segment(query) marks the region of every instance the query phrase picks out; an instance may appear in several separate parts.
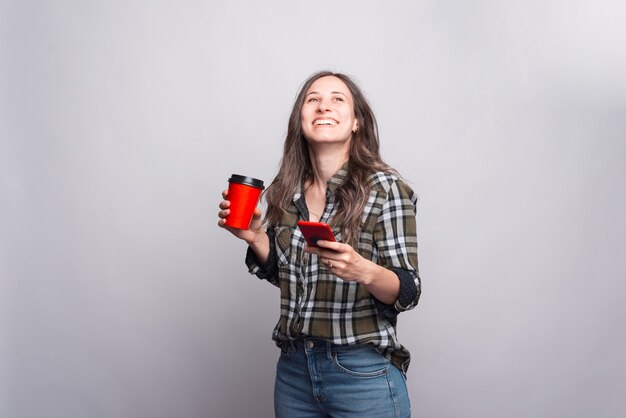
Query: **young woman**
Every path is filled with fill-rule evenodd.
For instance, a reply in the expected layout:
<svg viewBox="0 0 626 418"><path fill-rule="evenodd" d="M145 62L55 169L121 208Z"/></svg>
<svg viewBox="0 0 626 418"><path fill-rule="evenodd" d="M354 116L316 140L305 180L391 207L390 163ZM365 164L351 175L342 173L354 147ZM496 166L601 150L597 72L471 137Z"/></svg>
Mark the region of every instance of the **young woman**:
<svg viewBox="0 0 626 418"><path fill-rule="evenodd" d="M398 313L414 308L420 296L420 281L418 272L416 228L416 196L393 169L381 160L376 119L361 90L348 76L339 73L321 72L310 77L299 92L290 117L280 169L265 193L267 212L263 220L261 208L257 208L249 230L237 230L223 225L230 209L226 191L220 204L219 225L249 244L246 262L252 273L280 288L280 317L272 337L281 350L275 381L275 412L277 417L410 417L410 407L405 380L410 358L408 350L399 343L396 334L396 321ZM318 247L309 247L297 225L298 220L319 221L330 224L338 242L318 241Z"/></svg>

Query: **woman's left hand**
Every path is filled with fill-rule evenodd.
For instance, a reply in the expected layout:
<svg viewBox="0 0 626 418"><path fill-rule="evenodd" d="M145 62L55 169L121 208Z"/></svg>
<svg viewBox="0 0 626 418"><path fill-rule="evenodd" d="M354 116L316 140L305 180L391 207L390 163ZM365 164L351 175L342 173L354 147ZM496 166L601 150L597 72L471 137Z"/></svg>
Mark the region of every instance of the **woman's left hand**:
<svg viewBox="0 0 626 418"><path fill-rule="evenodd" d="M392 304L397 300L400 288L400 284L398 276L392 271L377 264L363 257L353 249L350 245L337 242L320 240L316 242L319 247L313 247L305 246L304 251L313 254L317 254L320 258L320 263L342 280L356 282L366 286L369 292L380 301L386 304Z"/></svg>
<svg viewBox="0 0 626 418"><path fill-rule="evenodd" d="M371 280L370 278L374 269L379 268L376 264L364 258L349 245L343 243L321 240L317 242L318 247L305 246L304 251L309 253L318 255L322 264L340 278L347 281L354 281L366 284Z"/></svg>

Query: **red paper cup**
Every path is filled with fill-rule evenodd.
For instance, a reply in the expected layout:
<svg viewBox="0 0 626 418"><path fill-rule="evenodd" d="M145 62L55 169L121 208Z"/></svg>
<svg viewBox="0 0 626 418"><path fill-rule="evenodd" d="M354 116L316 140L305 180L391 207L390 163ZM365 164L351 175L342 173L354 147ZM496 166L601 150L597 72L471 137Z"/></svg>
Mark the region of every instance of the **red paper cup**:
<svg viewBox="0 0 626 418"><path fill-rule="evenodd" d="M249 229L253 214L259 200L261 193L264 188L263 181L250 177L240 175L232 174L229 179L228 198L230 202L230 213L225 219L225 225L235 228L244 230Z"/></svg>

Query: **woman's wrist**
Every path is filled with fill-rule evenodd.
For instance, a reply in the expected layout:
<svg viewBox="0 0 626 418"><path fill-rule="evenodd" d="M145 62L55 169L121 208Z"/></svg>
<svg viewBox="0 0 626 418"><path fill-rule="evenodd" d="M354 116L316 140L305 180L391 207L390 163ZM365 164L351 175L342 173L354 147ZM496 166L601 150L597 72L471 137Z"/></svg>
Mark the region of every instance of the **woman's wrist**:
<svg viewBox="0 0 626 418"><path fill-rule="evenodd" d="M367 287L371 286L377 281L381 274L384 268L377 264L369 260L364 259L366 266L358 281L361 284Z"/></svg>
<svg viewBox="0 0 626 418"><path fill-rule="evenodd" d="M254 239L250 241L246 241L247 243L257 255L257 258L264 264L267 260L269 253L269 237L265 231L261 230L255 235Z"/></svg>
<svg viewBox="0 0 626 418"><path fill-rule="evenodd" d="M244 240L249 246L253 247L264 241L265 239L264 235L267 236L265 232L261 227L259 230L255 231L250 230L252 236L250 238L246 237L245 236Z"/></svg>

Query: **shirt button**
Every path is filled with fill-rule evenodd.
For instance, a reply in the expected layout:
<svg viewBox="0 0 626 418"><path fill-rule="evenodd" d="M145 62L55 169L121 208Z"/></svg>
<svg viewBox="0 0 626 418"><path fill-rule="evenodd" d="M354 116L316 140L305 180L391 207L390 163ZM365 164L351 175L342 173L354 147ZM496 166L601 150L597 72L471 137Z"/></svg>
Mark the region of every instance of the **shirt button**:
<svg viewBox="0 0 626 418"><path fill-rule="evenodd" d="M307 343L307 347L310 349L314 348L315 344L313 341L308 341Z"/></svg>

